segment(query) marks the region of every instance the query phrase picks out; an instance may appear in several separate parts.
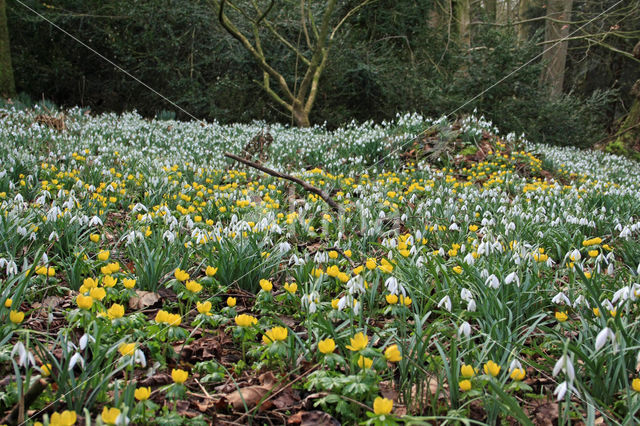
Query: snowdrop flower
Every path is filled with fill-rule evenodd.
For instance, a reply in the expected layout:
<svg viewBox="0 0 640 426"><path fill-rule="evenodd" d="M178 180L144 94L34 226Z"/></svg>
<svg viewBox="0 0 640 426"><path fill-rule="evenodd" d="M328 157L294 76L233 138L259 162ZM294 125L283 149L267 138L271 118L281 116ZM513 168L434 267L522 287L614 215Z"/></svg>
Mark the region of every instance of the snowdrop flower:
<svg viewBox="0 0 640 426"><path fill-rule="evenodd" d="M573 303L573 307L574 309L583 304L588 308L590 307L589 303L586 300L582 295L581 295L577 297Z"/></svg>
<svg viewBox="0 0 640 426"><path fill-rule="evenodd" d="M97 216L93 216L89 222L89 226L103 226L103 223L101 219Z"/></svg>
<svg viewBox="0 0 640 426"><path fill-rule="evenodd" d="M516 369L523 370L524 370L521 364L517 358L514 358L510 364L509 369L509 371L512 371Z"/></svg>
<svg viewBox="0 0 640 426"><path fill-rule="evenodd" d="M485 285L489 287L494 289L498 289L500 287L500 283L498 278L493 274L486 278Z"/></svg>
<svg viewBox="0 0 640 426"><path fill-rule="evenodd" d="M630 287L623 287L615 292L611 301L612 304L614 304L619 300L622 302L626 301L630 296Z"/></svg>
<svg viewBox="0 0 640 426"><path fill-rule="evenodd" d="M452 305L450 297L447 295L448 296L444 296L439 302L437 306L439 308L443 306L444 304L445 309L450 312L451 312L451 309Z"/></svg>
<svg viewBox="0 0 640 426"><path fill-rule="evenodd" d="M73 369L77 363L81 363L80 364L83 369L85 365L85 362L83 358L78 351L72 357L69 364L68 371L74 370Z"/></svg>
<svg viewBox="0 0 640 426"><path fill-rule="evenodd" d="M505 279L505 284L509 285L510 284L515 281L517 287L518 286L519 288L520 284L520 280L516 272L514 271L507 275L507 276Z"/></svg>
<svg viewBox="0 0 640 426"><path fill-rule="evenodd" d="M615 335L609 327L605 327L604 329L599 332L596 338L595 347L595 351L597 352L606 344L607 340L610 340L612 344L615 344Z"/></svg>
<svg viewBox="0 0 640 426"><path fill-rule="evenodd" d="M471 332L471 328L469 323L465 321L460 326L458 330L458 337L466 336L467 340L470 336Z"/></svg>
<svg viewBox="0 0 640 426"><path fill-rule="evenodd" d="M569 299L563 292L558 292L552 299L552 303L560 305L566 304L567 305L571 305L571 303Z"/></svg>
<svg viewBox="0 0 640 426"><path fill-rule="evenodd" d="M472 265L475 263L475 259L471 253L468 253L464 258L464 262L468 264L468 265Z"/></svg>
<svg viewBox="0 0 640 426"><path fill-rule="evenodd" d="M88 342L90 341L93 343L95 343L95 338L90 335L85 333L85 334L82 335L79 341L79 344L80 350L84 350L87 346Z"/></svg>
<svg viewBox="0 0 640 426"><path fill-rule="evenodd" d="M34 357L32 353L28 351L22 342L18 341L14 346L11 352L11 358L14 358L17 353L18 357L18 365L22 367L30 364L34 366L36 365Z"/></svg>
<svg viewBox="0 0 640 426"><path fill-rule="evenodd" d="M138 349L136 349L134 353L134 358L133 362L139 364L144 368L146 367L146 358L142 350Z"/></svg>
<svg viewBox="0 0 640 426"><path fill-rule="evenodd" d="M473 299L468 302L467 311L471 312L475 312L476 310L476 303Z"/></svg>
<svg viewBox="0 0 640 426"><path fill-rule="evenodd" d="M173 243L176 237L173 231L168 230L163 233L163 239L167 241L169 243Z"/></svg>
<svg viewBox="0 0 640 426"><path fill-rule="evenodd" d="M561 371L565 373L571 383L575 378L575 372L574 367L571 360L568 355L564 354L559 358L554 367L553 372L553 377L557 376Z"/></svg>
<svg viewBox="0 0 640 426"><path fill-rule="evenodd" d="M449 227L449 230L452 231L459 231L460 228L459 227L456 223L452 223Z"/></svg>
<svg viewBox="0 0 640 426"><path fill-rule="evenodd" d="M554 395L558 396L557 397L557 401L560 401L564 398L567 391L568 390L579 395L579 393L575 387L571 384L569 382L569 385L566 381L559 384L554 391Z"/></svg>
<svg viewBox="0 0 640 426"><path fill-rule="evenodd" d="M398 284L397 280L394 276L390 276L385 282L385 286L389 292L389 293L393 294L397 294L398 292Z"/></svg>
<svg viewBox="0 0 640 426"><path fill-rule="evenodd" d="M465 288L463 288L460 293L460 298L465 301L468 302L472 300L473 300L473 295L469 289Z"/></svg>

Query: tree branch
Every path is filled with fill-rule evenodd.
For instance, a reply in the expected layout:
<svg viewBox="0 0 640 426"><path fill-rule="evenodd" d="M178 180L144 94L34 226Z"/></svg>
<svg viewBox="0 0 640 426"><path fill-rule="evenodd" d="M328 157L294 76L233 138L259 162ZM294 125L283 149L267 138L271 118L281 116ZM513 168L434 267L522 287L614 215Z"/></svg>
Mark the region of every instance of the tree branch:
<svg viewBox="0 0 640 426"><path fill-rule="evenodd" d="M315 194L322 198L332 209L339 213L344 212L344 209L333 200L326 192L307 183L300 179L290 175L276 171L259 164L243 158L228 152L223 153L227 157L259 170L272 176L294 182L301 186L307 191Z"/></svg>

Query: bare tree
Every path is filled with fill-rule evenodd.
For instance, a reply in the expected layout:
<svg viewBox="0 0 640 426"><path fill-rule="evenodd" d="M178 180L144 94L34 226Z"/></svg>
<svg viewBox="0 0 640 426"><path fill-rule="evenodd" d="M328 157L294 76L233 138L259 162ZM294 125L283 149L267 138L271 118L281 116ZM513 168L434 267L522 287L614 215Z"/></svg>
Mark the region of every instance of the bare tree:
<svg viewBox="0 0 640 426"><path fill-rule="evenodd" d="M309 116L317 96L321 77L326 65L334 38L345 21L372 0L364 0L338 17L337 0L327 0L322 9L310 0L300 0L298 11L301 28L301 36L304 40L304 47L278 30L276 22L270 19L275 0L266 5L261 5L258 0L241 1L221 0L213 0L217 8L219 21L226 31L242 44L251 55L262 71L262 81L256 81L270 97L291 114L297 126L306 127L310 125ZM293 53L296 60L296 64L300 64L304 72L300 81L289 81L272 65L261 37L264 30ZM233 15L228 14L227 10L233 11ZM276 83L272 87L272 80Z"/></svg>
<svg viewBox="0 0 640 426"><path fill-rule="evenodd" d="M9 36L6 13L6 5L5 0L0 0L0 96L4 96L9 97L15 95L15 86L11 58Z"/></svg>
<svg viewBox="0 0 640 426"><path fill-rule="evenodd" d="M544 51L543 58L545 65L541 77L541 83L548 86L552 96L557 96L561 94L563 88L568 42L566 39L569 34L569 25L560 21L570 21L572 8L573 0L550 0L547 4L547 19L545 23L545 41L555 40L556 42L552 44Z"/></svg>

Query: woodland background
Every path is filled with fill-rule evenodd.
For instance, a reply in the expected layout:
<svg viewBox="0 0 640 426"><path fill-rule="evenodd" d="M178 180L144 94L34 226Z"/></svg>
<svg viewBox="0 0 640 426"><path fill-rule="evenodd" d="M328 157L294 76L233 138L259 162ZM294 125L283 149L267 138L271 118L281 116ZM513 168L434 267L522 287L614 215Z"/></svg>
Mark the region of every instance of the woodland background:
<svg viewBox="0 0 640 426"><path fill-rule="evenodd" d="M399 112L416 111L433 118L449 112L482 114L504 132L525 132L529 139L560 145L608 145L608 151L634 156L640 145L640 106L634 85L640 77L640 59L634 56L634 48L640 39L640 0L379 0L369 2L346 20L333 41L309 121L313 124L325 123L330 129L355 120L389 120ZM245 48L219 24L217 2L210 0L51 0L44 2L29 0L0 0L0 91L15 103L29 104L45 98L60 106L87 106L94 112L135 110L148 117L186 119L190 118L45 21L50 20L139 78L198 118L228 122L262 120L296 124L289 112L280 107L260 86L262 72ZM299 57L267 28L259 28L266 59L293 86L299 85L304 71ZM299 0L275 1L268 18L280 35L305 54L311 54L304 41ZM332 19L337 21L362 1L338 1ZM522 69L471 102L467 101L522 65ZM250 34L251 28L237 12L235 18L239 29ZM320 17L327 0L308 7ZM237 1L238 8L250 7L253 1ZM549 51L527 64L549 46ZM43 18L30 11L25 5L42 14Z"/></svg>

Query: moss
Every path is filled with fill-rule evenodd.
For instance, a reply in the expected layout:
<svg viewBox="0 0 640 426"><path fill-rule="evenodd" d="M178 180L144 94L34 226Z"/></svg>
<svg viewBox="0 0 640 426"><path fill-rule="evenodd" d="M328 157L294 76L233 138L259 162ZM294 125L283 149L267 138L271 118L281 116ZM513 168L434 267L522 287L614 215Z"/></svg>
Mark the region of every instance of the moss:
<svg viewBox="0 0 640 426"><path fill-rule="evenodd" d="M474 146L468 146L461 150L459 154L464 156L469 155L475 155L478 150L478 148Z"/></svg>

